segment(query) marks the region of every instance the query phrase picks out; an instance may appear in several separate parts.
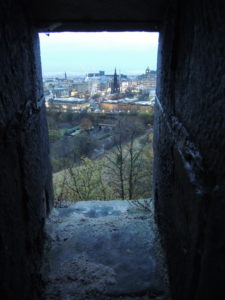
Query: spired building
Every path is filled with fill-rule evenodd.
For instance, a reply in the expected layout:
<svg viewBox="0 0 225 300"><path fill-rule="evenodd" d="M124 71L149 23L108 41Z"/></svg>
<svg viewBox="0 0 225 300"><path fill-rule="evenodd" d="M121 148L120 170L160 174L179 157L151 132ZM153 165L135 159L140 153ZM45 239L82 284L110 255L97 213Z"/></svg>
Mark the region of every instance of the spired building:
<svg viewBox="0 0 225 300"><path fill-rule="evenodd" d="M139 79L140 83L153 89L156 89L156 86L157 72L155 71L149 69L151 68L147 67L145 71L145 74L143 74L139 76L138 77L138 81Z"/></svg>
<svg viewBox="0 0 225 300"><path fill-rule="evenodd" d="M115 71L111 87L111 94L116 94L120 92L120 87L116 71L116 68Z"/></svg>
<svg viewBox="0 0 225 300"><path fill-rule="evenodd" d="M151 73L150 69L151 68L147 67L145 73L146 77L150 77Z"/></svg>

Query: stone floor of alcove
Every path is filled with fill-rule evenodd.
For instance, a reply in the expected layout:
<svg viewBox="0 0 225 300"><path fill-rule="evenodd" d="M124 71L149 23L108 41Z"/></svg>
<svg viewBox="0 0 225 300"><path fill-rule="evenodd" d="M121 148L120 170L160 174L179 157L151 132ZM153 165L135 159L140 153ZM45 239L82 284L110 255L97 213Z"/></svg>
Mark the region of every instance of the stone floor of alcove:
<svg viewBox="0 0 225 300"><path fill-rule="evenodd" d="M45 225L46 236L45 251L45 257L42 270L42 274L45 287L45 300L113 300L117 299L126 300L152 299L161 300L169 300L167 275L163 252L160 245L157 227L154 222L153 213L139 209L130 202L116 200L114 201L90 201L71 203L67 203L65 207L54 208Z"/></svg>

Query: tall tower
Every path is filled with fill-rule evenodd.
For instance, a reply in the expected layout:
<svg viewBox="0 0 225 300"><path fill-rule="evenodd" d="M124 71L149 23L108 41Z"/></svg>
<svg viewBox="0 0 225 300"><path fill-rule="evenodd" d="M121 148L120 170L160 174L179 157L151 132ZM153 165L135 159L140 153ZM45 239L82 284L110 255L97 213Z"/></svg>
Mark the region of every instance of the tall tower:
<svg viewBox="0 0 225 300"><path fill-rule="evenodd" d="M118 93L120 92L120 88L119 83L117 76L116 69L115 67L115 71L111 87L111 93L113 94Z"/></svg>
<svg viewBox="0 0 225 300"><path fill-rule="evenodd" d="M151 72L149 67L147 67L145 73L146 77L149 77L150 76L150 72Z"/></svg>
<svg viewBox="0 0 225 300"><path fill-rule="evenodd" d="M65 71L65 78L63 79L67 80L67 75Z"/></svg>

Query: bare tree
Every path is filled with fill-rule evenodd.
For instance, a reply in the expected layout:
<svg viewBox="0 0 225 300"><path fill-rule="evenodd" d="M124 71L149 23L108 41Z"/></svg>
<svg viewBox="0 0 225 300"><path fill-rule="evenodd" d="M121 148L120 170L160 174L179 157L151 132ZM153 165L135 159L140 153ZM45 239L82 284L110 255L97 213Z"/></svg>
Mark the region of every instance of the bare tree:
<svg viewBox="0 0 225 300"><path fill-rule="evenodd" d="M105 156L105 162L104 166L108 169L110 177L110 182L114 187L120 198L123 200L125 199L125 185L126 165L126 154L123 147L122 139L122 135L120 135L116 138L114 137L116 144L111 152Z"/></svg>
<svg viewBox="0 0 225 300"><path fill-rule="evenodd" d="M68 188L70 191L72 195L73 201L76 200L74 201L90 200L91 198L91 194L94 187L93 181L94 171L93 163L88 159L86 158L82 158L81 160L82 164L78 167L71 166L67 169L68 175L68 179L66 183Z"/></svg>
<svg viewBox="0 0 225 300"><path fill-rule="evenodd" d="M136 196L135 192L142 176L141 172L142 168L143 157L142 156L143 152L143 148L138 147L140 148L139 149L135 147L135 134L136 136L135 128L132 129L130 133L130 141L126 148L127 148L127 151L129 154L127 158L128 168L127 172L128 174L128 195L130 200L134 198Z"/></svg>
<svg viewBox="0 0 225 300"><path fill-rule="evenodd" d="M96 200L107 200L111 199L113 195L112 190L107 184L104 178L102 170L103 167L101 163L98 163L87 158L82 156L81 163L72 165L63 172L66 174L65 185L65 189L67 192L67 196L69 201L75 201Z"/></svg>
<svg viewBox="0 0 225 300"><path fill-rule="evenodd" d="M105 167L109 170L110 178L110 182L114 188L121 199L132 199L136 196L135 192L142 176L141 168L143 167L142 150L144 150L140 147L135 146L135 141L140 131L140 124L134 123L129 124L125 118L119 121L117 125L117 129L114 135L114 143L115 145L113 149L110 153L106 155L106 160Z"/></svg>

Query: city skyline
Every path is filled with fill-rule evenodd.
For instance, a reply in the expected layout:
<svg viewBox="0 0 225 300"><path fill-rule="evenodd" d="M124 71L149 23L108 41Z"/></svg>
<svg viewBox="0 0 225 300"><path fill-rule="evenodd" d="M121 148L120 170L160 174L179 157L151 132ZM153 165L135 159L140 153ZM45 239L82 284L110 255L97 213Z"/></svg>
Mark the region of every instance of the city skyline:
<svg viewBox="0 0 225 300"><path fill-rule="evenodd" d="M67 32L63 33L55 33L47 34L43 33L39 34L40 38L40 42L42 66L42 71L44 76L54 76L65 72L69 75L83 75L90 72L95 72L102 70L109 74L113 73L116 67L119 73L125 73L129 75L142 74L148 65L152 70L156 70L157 60L158 37L158 33L142 32L94 32L90 33L72 32L74 33Z"/></svg>

